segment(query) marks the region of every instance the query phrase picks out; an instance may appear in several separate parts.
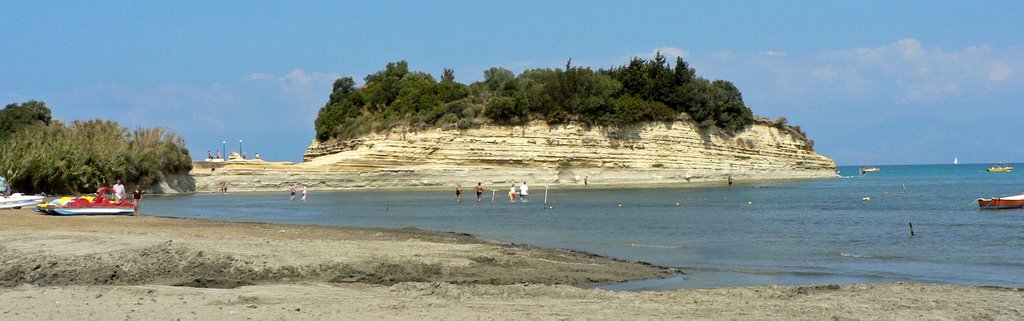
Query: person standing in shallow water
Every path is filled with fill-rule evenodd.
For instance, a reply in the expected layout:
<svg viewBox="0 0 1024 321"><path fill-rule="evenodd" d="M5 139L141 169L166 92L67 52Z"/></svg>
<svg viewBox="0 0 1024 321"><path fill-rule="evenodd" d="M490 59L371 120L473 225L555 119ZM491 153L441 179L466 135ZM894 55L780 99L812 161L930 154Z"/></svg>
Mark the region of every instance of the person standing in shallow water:
<svg viewBox="0 0 1024 321"><path fill-rule="evenodd" d="M482 202L482 194L484 190L480 182L478 182L478 184L475 188L476 193L477 197L477 201L478 203Z"/></svg>
<svg viewBox="0 0 1024 321"><path fill-rule="evenodd" d="M461 203L462 201L462 194L461 185L459 184L458 183L455 191L457 199L457 203Z"/></svg>
<svg viewBox="0 0 1024 321"><path fill-rule="evenodd" d="M139 215L140 213L140 207L139 209L141 199L142 199L144 193L139 185L136 185L136 188L133 193L133 202L135 205L134 211L134 215Z"/></svg>
<svg viewBox="0 0 1024 321"><path fill-rule="evenodd" d="M290 190L290 196L291 194L290 200L294 201L297 191L297 184L293 184Z"/></svg>
<svg viewBox="0 0 1024 321"><path fill-rule="evenodd" d="M304 184L302 187L302 191L301 189L302 195L301 200L304 201L306 200L308 191L307 185Z"/></svg>
<svg viewBox="0 0 1024 321"><path fill-rule="evenodd" d="M731 175L728 175L727 180L728 186L731 190L731 188L733 184L733 179Z"/></svg>

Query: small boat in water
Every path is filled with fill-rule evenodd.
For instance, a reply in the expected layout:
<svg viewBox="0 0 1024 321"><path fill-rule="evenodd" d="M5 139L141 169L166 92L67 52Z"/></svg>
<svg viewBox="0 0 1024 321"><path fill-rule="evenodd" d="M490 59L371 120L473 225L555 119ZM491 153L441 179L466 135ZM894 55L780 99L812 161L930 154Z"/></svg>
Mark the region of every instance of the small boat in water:
<svg viewBox="0 0 1024 321"><path fill-rule="evenodd" d="M44 196L38 195L25 195L21 193L15 193L8 196L0 196L0 209L5 209L9 208L14 209L18 209L25 206L31 206L39 203L43 201Z"/></svg>
<svg viewBox="0 0 1024 321"><path fill-rule="evenodd" d="M998 165L991 167L986 170L989 172L1010 172L1014 169L1013 166L1011 166L1007 164L998 164Z"/></svg>
<svg viewBox="0 0 1024 321"><path fill-rule="evenodd" d="M875 172L879 172L881 170L877 167L872 167L861 167L860 169L860 173L862 176L866 174L867 173Z"/></svg>
<svg viewBox="0 0 1024 321"><path fill-rule="evenodd" d="M982 209L1005 209L1020 208L1024 207L1024 194L1010 196L998 198L979 198L978 201L979 207Z"/></svg>
<svg viewBox="0 0 1024 321"><path fill-rule="evenodd" d="M108 198L106 194L113 194L113 189L108 187L103 187L98 190L96 196L67 197L63 197L55 199L50 202L42 204L38 204L35 209L38 212L54 215L134 215L136 204L127 202L119 202Z"/></svg>

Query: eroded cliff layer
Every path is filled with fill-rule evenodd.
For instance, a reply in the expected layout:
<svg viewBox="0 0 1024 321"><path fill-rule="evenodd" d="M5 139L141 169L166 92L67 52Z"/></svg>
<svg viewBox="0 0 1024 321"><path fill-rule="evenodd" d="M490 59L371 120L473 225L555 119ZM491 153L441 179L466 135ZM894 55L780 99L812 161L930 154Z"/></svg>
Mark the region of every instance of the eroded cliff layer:
<svg viewBox="0 0 1024 321"><path fill-rule="evenodd" d="M420 131L396 130L386 133L371 134L345 143L315 141L309 146L303 164L276 166L229 162L215 171L200 169L194 170L198 191L215 191L220 184L227 183L232 190L286 190L292 183L307 184L316 189L375 188L470 185L481 182L490 187L525 181L541 185L582 185L585 178L592 184L624 185L685 183L695 181L723 181L730 175L737 179L797 179L835 177L834 160L814 153L810 142L788 127L758 124L737 135L729 136L701 130L689 122L658 122L625 128L585 127L574 125L549 126L540 122L522 126L485 126L469 130L439 129Z"/></svg>

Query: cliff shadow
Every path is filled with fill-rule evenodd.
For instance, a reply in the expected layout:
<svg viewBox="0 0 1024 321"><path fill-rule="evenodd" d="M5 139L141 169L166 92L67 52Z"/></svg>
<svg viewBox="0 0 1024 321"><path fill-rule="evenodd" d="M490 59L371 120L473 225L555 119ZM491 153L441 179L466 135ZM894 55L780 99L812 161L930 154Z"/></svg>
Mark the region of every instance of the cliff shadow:
<svg viewBox="0 0 1024 321"><path fill-rule="evenodd" d="M715 126L703 126L695 124L698 133L699 133L704 145L707 147L713 146L715 137L726 139L731 137L728 135L719 128Z"/></svg>
<svg viewBox="0 0 1024 321"><path fill-rule="evenodd" d="M641 139L640 133L642 125L638 124L628 124L630 125L611 126L603 127L602 130L604 135L611 140L618 140L635 141Z"/></svg>
<svg viewBox="0 0 1024 321"><path fill-rule="evenodd" d="M196 191L196 181L194 177L188 174L166 174L163 180L149 187L149 192L158 194L177 193L190 193Z"/></svg>

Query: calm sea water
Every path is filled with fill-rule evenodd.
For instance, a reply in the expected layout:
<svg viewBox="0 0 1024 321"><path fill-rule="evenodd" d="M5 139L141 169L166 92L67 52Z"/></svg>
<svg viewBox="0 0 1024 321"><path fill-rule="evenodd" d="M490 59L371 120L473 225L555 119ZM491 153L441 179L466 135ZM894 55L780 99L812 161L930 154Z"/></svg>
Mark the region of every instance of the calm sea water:
<svg viewBox="0 0 1024 321"><path fill-rule="evenodd" d="M882 171L859 177L856 167L840 167L843 178L785 183L738 183L732 187L634 189L550 189L548 206L543 206L544 185L532 185L529 203L507 201L507 186L486 186L498 194L492 204L488 189L484 203L476 203L471 187L466 189L469 195L461 205L455 204L453 191L388 192L384 191L311 192L308 201L289 201L288 192L249 194L203 194L150 197L142 207L146 214L223 220L370 227L406 227L471 233L481 238L546 247L574 249L682 268L687 274L663 280L638 281L604 287L617 290L719 287L777 284L781 285L907 281L980 285L1024 286L1024 210L979 210L975 198L1024 193L1024 166L1016 164L1020 171L1007 173L986 173L987 164L879 166ZM915 236L910 235L909 223L913 223Z"/></svg>

